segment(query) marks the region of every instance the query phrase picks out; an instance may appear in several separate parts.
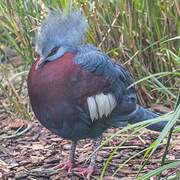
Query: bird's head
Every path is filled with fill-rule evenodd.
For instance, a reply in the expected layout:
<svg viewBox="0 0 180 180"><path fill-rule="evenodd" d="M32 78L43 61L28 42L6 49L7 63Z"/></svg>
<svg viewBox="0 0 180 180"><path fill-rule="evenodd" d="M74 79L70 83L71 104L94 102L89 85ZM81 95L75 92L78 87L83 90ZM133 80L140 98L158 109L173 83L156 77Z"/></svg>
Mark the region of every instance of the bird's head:
<svg viewBox="0 0 180 180"><path fill-rule="evenodd" d="M64 55L65 52L75 50L80 44L84 42L86 33L87 26L88 26L86 21L79 11L75 11L71 10L65 15L59 10L53 10L48 13L47 17L41 24L41 25L38 30L36 37L36 51L38 54L40 59L37 65L37 68L49 61L53 61Z"/></svg>

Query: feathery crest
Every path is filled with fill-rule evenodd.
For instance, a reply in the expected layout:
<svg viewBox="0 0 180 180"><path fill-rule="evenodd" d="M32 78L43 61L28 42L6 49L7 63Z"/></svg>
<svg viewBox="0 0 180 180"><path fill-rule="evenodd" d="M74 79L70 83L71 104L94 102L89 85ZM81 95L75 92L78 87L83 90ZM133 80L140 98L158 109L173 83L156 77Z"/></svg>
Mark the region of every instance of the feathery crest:
<svg viewBox="0 0 180 180"><path fill-rule="evenodd" d="M38 31L36 39L36 51L40 53L43 53L43 51L46 51L48 45L50 46L55 45L67 45L75 47L82 43L84 41L86 34L86 30L88 25L85 19L81 14L79 11L69 10L67 14L63 15L61 11L58 8L57 10L53 10L49 12L47 17L42 23Z"/></svg>

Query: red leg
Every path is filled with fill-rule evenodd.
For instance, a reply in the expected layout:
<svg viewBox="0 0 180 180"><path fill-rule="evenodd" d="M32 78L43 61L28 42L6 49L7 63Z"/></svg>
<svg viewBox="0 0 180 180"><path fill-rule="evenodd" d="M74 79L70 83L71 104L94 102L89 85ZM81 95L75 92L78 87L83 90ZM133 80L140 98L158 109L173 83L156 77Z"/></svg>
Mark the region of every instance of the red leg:
<svg viewBox="0 0 180 180"><path fill-rule="evenodd" d="M56 165L56 169L62 170L66 170L69 174L70 173L75 165L75 164L70 161L66 161L68 162L60 163L57 167Z"/></svg>
<svg viewBox="0 0 180 180"><path fill-rule="evenodd" d="M67 173L70 173L72 169L75 165L74 159L76 146L77 143L76 142L72 142L70 151L69 160L67 162L61 163L57 166L56 165L56 169L65 170L69 172Z"/></svg>
<svg viewBox="0 0 180 180"><path fill-rule="evenodd" d="M91 157L90 164L88 167L81 167L73 168L73 173L77 174L78 176L82 176L88 178L86 179L90 179L90 176L94 173L95 169L95 165L97 156L97 152L96 150L100 144L102 139L101 137L99 138L98 138L94 140L93 141L93 153Z"/></svg>
<svg viewBox="0 0 180 180"><path fill-rule="evenodd" d="M95 167L88 166L90 167L78 167L73 169L73 173L79 176L86 177L88 179L90 179L90 176L94 173L95 169Z"/></svg>

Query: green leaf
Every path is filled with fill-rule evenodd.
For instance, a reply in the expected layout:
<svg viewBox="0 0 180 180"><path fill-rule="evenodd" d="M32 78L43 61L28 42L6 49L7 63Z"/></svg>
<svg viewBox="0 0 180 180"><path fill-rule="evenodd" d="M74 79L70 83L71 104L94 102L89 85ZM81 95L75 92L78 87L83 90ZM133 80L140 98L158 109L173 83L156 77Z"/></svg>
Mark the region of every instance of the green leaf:
<svg viewBox="0 0 180 180"><path fill-rule="evenodd" d="M158 168L152 171L150 171L150 172L145 174L144 176L137 178L137 180L147 180L153 176L155 176L159 174L163 171L167 169L179 167L177 166L180 166L180 161L175 161L177 162L170 163L161 167Z"/></svg>

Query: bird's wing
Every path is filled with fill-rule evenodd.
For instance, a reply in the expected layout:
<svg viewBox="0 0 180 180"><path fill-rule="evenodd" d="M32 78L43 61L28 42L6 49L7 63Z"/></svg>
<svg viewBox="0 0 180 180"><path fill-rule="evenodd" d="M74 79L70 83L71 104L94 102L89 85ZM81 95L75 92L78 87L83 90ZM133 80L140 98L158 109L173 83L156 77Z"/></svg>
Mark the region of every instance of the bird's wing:
<svg viewBox="0 0 180 180"><path fill-rule="evenodd" d="M127 90L128 85L130 85L133 81L128 71L120 65L119 65L109 58L107 55L96 49L91 49L87 50L88 48L83 50L83 52L80 51L75 57L75 63L80 67L81 71L74 83L76 88L73 89L74 93L74 96L81 100L86 100L88 107L90 115L92 121L96 119L99 119L104 116L108 116L115 108L119 101L121 101L122 97L131 91L134 91L131 89Z"/></svg>
<svg viewBox="0 0 180 180"><path fill-rule="evenodd" d="M130 74L124 67L117 63L104 53L102 52L98 49L90 45L86 45L81 48L75 59L75 63L80 65L83 69L88 71L91 73L108 78L109 79L112 81L121 80L124 84L124 85L128 87L133 81L133 80Z"/></svg>

